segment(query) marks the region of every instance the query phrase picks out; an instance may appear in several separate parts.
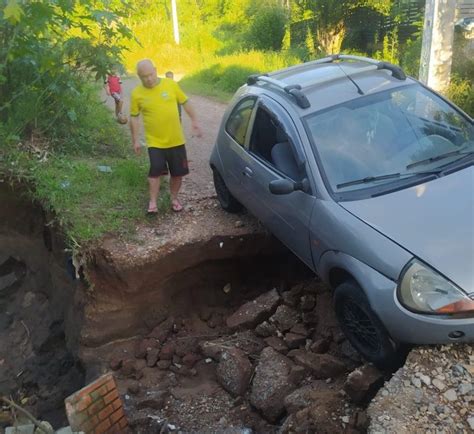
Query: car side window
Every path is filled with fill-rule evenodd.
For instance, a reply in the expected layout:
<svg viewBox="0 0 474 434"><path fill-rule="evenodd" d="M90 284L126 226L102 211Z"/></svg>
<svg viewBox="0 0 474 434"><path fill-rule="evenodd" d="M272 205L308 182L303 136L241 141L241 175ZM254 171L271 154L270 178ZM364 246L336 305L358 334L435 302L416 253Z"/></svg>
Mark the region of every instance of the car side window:
<svg viewBox="0 0 474 434"><path fill-rule="evenodd" d="M274 168L295 181L301 181L304 177L304 171L299 168L294 153L293 147L288 136L283 127L274 114L261 107L258 107L253 126L252 134L249 147L250 152L264 160Z"/></svg>
<svg viewBox="0 0 474 434"><path fill-rule="evenodd" d="M246 135L248 128L248 126L253 109L255 105L255 98L247 98L240 102L233 110L228 119L225 127L227 132L239 145L243 146L245 145Z"/></svg>

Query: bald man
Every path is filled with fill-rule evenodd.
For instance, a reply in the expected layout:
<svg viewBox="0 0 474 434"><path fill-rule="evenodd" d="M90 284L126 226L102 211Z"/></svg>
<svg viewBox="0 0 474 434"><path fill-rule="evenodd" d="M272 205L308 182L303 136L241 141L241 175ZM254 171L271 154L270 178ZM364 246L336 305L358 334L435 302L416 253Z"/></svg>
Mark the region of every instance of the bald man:
<svg viewBox="0 0 474 434"><path fill-rule="evenodd" d="M195 113L186 96L178 84L169 78L159 78L155 67L150 60L146 59L137 63L137 72L142 84L138 86L132 91L130 109L130 124L133 147L137 155L142 150L139 141L139 116L142 114L150 163L150 168L148 176L150 201L148 207L148 214L154 214L158 212L157 203L160 187L160 177L170 172L170 189L172 210L178 212L183 209L178 197L182 182L182 178L189 173L185 144L185 139L178 112L178 104L183 106L184 110L191 119L193 132L200 138L202 134Z"/></svg>

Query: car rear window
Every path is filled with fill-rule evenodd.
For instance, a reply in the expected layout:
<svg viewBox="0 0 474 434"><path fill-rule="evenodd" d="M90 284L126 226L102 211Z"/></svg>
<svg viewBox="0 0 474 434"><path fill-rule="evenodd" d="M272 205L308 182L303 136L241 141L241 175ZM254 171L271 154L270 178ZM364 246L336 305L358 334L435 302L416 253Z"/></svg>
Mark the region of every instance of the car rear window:
<svg viewBox="0 0 474 434"><path fill-rule="evenodd" d="M242 146L244 146L249 123L251 114L253 109L255 105L255 98L247 98L242 101L238 103L231 113L227 121L226 126L226 131L236 142Z"/></svg>

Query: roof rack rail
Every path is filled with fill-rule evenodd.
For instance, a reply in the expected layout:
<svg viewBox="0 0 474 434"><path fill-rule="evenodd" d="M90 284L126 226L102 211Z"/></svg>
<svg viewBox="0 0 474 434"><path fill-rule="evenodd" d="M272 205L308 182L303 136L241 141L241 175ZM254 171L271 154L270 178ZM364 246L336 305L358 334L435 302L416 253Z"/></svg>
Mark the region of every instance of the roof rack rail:
<svg viewBox="0 0 474 434"><path fill-rule="evenodd" d="M373 70L386 69L392 71L392 76L400 80L405 80L406 76L402 69L395 65L385 62L360 56L344 55L336 54L304 64L305 66L310 65L326 63L331 63L337 60L355 60L368 63L368 66L362 67L350 72L341 69L340 72L335 71L331 76L321 77L309 82L304 83L302 87L308 88L306 87L314 86L336 80L345 77L350 78Z"/></svg>
<svg viewBox="0 0 474 434"><path fill-rule="evenodd" d="M377 66L377 69L384 69L388 70L392 72L392 76L400 80L406 80L406 75L402 68L396 65L392 64L388 62L382 61L361 56L349 55L339 54L332 56L336 60L342 59L353 60L365 62Z"/></svg>
<svg viewBox="0 0 474 434"><path fill-rule="evenodd" d="M248 77L247 81L247 85L255 85L259 81L268 83L281 89L285 92L294 97L295 100L298 106L304 109L311 107L309 101L301 90L301 86L297 84L289 85L279 80L274 79L270 77L266 74L261 75L255 74Z"/></svg>
<svg viewBox="0 0 474 434"><path fill-rule="evenodd" d="M404 72L400 67L384 61L381 61L362 56L339 54L334 54L326 57L301 64L292 66L284 69L286 71L299 69L303 67L305 69L314 65L322 64L327 63L331 63L337 60L354 60L369 63L375 67L358 71L357 73L364 72L369 70L382 69L386 69L392 71L392 76L400 80L405 80L406 76ZM349 75L353 75L353 73ZM337 77L333 77L336 79Z"/></svg>

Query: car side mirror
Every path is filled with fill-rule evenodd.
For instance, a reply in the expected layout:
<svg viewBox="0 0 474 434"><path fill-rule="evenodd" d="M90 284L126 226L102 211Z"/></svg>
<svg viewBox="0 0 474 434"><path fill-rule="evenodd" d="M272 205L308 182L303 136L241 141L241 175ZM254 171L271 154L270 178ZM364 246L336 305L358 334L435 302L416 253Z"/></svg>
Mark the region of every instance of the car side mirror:
<svg viewBox="0 0 474 434"><path fill-rule="evenodd" d="M287 179L282 179L271 181L269 184L269 189L272 194L279 195L284 195L289 194L295 191L302 190L300 191L307 192L309 189L309 183L306 178L299 182L295 182L291 180Z"/></svg>

